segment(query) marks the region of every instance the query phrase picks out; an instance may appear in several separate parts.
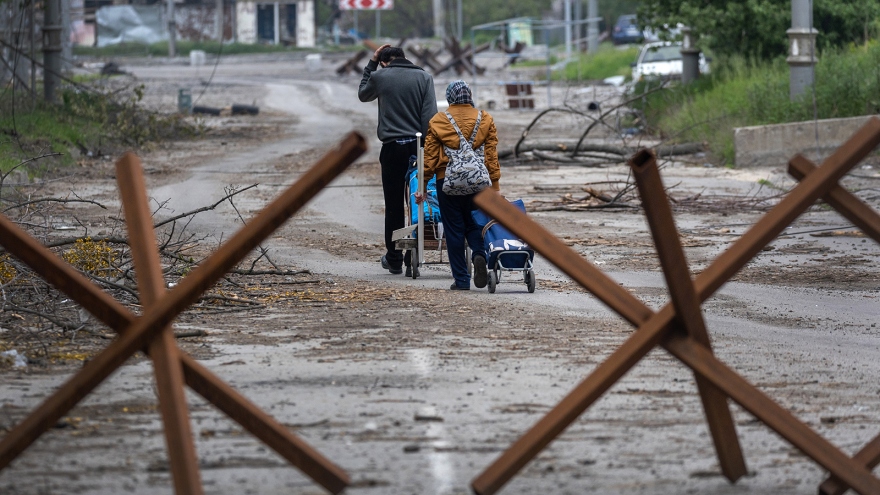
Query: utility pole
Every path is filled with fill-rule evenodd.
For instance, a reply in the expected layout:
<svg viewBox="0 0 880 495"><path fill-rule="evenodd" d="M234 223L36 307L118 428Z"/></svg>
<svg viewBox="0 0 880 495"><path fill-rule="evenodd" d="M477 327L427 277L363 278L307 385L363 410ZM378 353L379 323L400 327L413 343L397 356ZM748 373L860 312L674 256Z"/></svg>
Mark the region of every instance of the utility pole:
<svg viewBox="0 0 880 495"><path fill-rule="evenodd" d="M167 12L168 20L167 18L168 39L169 57L173 58L177 55L176 48L176 32L175 9L175 0L167 0Z"/></svg>
<svg viewBox="0 0 880 495"><path fill-rule="evenodd" d="M225 16L224 13L224 7L223 0L216 0L215 3L214 21L215 25L215 38L219 43L223 43L224 25Z"/></svg>
<svg viewBox="0 0 880 495"><path fill-rule="evenodd" d="M572 50L571 44L572 38L572 0L564 0L564 17L565 23L564 27L565 45L565 53L566 61L571 60Z"/></svg>
<svg viewBox="0 0 880 495"><path fill-rule="evenodd" d="M44 97L46 101L51 103L57 101L56 90L60 83L61 69L61 54L62 50L61 37L62 30L61 19L61 0L47 0L45 4L45 17L43 29L44 81Z"/></svg>
<svg viewBox="0 0 880 495"><path fill-rule="evenodd" d="M61 49L62 47L61 58L62 70L66 71L70 70L73 57L72 51L71 34L71 0L61 0L61 23L62 28L61 37Z"/></svg>
<svg viewBox="0 0 880 495"><path fill-rule="evenodd" d="M433 9L434 31L434 37L442 39L446 38L445 27L445 14L443 0L433 0Z"/></svg>
<svg viewBox="0 0 880 495"><path fill-rule="evenodd" d="M36 45L34 25L35 9L34 2L8 2L0 10L0 40L8 42L8 46L0 46L0 71L0 85L4 86L8 83L17 90L29 89L32 107L36 105L36 66L35 49ZM21 20L27 19L26 23Z"/></svg>
<svg viewBox="0 0 880 495"><path fill-rule="evenodd" d="M273 41L276 46L280 44L280 5L277 1L273 5ZM355 13L356 16L356 10Z"/></svg>
<svg viewBox="0 0 880 495"><path fill-rule="evenodd" d="M588 46L588 53L595 53L598 49L599 25L598 0L588 0L588 9L587 16L589 20L587 28Z"/></svg>
<svg viewBox="0 0 880 495"><path fill-rule="evenodd" d="M457 0L456 17L457 15L457 35L460 42L463 38L463 17L462 0Z"/></svg>
<svg viewBox="0 0 880 495"><path fill-rule="evenodd" d="M696 47L695 38L693 31L689 26L685 26L681 30L683 37L682 47L680 51L682 56L682 83L687 84L697 79L700 75L699 62L700 49Z"/></svg>
<svg viewBox="0 0 880 495"><path fill-rule="evenodd" d="M30 89L32 108L36 108L36 69L36 56L35 51L36 47L35 26L35 7L34 2L29 2L28 9L28 31L30 35L30 55L29 59L30 77ZM13 84L18 84L15 78L15 74L13 74ZM20 56L13 60L22 60ZM4 79L0 77L0 83ZM11 36L7 39L13 39Z"/></svg>
<svg viewBox="0 0 880 495"><path fill-rule="evenodd" d="M818 31L812 27L812 5L811 0L791 0L792 16L792 27L787 32L789 39L789 53L787 59L790 69L790 99L794 100L814 84L814 67L816 63L816 49L815 42Z"/></svg>

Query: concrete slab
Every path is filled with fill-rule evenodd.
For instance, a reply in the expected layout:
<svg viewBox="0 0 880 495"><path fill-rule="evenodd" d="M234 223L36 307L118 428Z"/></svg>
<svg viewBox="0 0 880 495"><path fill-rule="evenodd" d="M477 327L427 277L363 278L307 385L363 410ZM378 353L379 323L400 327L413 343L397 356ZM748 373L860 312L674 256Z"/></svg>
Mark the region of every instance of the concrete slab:
<svg viewBox="0 0 880 495"><path fill-rule="evenodd" d="M849 118L828 119L780 124L734 128L735 161L737 168L767 166L784 166L793 155L799 152L818 163L828 156L873 116L861 116Z"/></svg>

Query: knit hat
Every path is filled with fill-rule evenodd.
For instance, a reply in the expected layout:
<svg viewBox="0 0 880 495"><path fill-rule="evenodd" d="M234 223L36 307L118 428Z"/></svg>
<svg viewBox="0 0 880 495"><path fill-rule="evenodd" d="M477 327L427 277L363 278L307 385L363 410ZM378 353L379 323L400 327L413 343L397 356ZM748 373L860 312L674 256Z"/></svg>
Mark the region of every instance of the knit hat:
<svg viewBox="0 0 880 495"><path fill-rule="evenodd" d="M447 87L446 92L446 100L450 105L457 104L469 104L474 107L471 90L465 81L461 80L452 81Z"/></svg>

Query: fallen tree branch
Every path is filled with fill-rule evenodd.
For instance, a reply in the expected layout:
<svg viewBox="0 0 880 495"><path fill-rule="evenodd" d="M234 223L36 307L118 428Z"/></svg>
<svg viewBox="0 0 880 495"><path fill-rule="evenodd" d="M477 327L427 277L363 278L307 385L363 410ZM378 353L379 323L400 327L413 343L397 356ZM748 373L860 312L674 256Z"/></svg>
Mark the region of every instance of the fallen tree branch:
<svg viewBox="0 0 880 495"><path fill-rule="evenodd" d="M209 334L205 330L196 330L177 332L174 333L174 337L178 339L182 338L186 338L197 337L207 336Z"/></svg>
<svg viewBox="0 0 880 495"><path fill-rule="evenodd" d="M658 86L648 91L639 95L632 97L602 113L587 127L578 140L577 144L574 148L573 154L579 151L581 146L589 133L598 122L604 123L604 118L612 113L616 112L621 108L626 107L633 102L643 98L648 95L664 88L666 84L666 80Z"/></svg>
<svg viewBox="0 0 880 495"><path fill-rule="evenodd" d="M638 206L631 205L624 203L604 203L600 204L559 204L537 205L531 204L527 207L529 211L537 211L541 212L556 211L565 211L574 212L598 209L638 209Z"/></svg>
<svg viewBox="0 0 880 495"><path fill-rule="evenodd" d="M237 269L228 271L228 273L243 275L283 275L285 276L303 274L311 274L310 270L301 270L297 271L285 270L244 270Z"/></svg>
<svg viewBox="0 0 880 495"><path fill-rule="evenodd" d="M633 147L594 143L577 143L572 140L555 140L530 143L520 151L525 152L546 151L571 153L572 157L584 152L606 153L626 158L647 147ZM672 144L646 148L653 149L658 157L676 156L697 153L705 150L705 143L692 142L692 143ZM499 150L498 158L505 158L515 155L515 150Z"/></svg>
<svg viewBox="0 0 880 495"><path fill-rule="evenodd" d="M200 298L199 301L202 302L210 300L215 300L223 302L243 303L244 304L256 306L263 306L263 303L250 299L238 297L233 297L217 295L205 295Z"/></svg>
<svg viewBox="0 0 880 495"><path fill-rule="evenodd" d="M520 148L523 142L528 135L532 127L545 115L555 112L574 113L579 113L569 108L557 108L549 108L542 111L529 123L523 131L520 138L515 145L511 153L512 153L514 157L518 157L520 153ZM502 158L501 153L499 153L499 158Z"/></svg>
<svg viewBox="0 0 880 495"><path fill-rule="evenodd" d="M83 327L82 323L76 323L76 324L60 320L51 315L38 311L7 302L3 307L3 311L11 311L30 314L46 320L58 327L64 330L68 330L72 331L82 329Z"/></svg>
<svg viewBox="0 0 880 495"><path fill-rule="evenodd" d="M251 185L229 193L219 200L214 203L214 204L195 209L167 219L158 223L154 224L154 229L169 223L183 218L192 216L198 213L214 210L218 206L232 197L238 194L255 187L259 184L256 183Z"/></svg>
<svg viewBox="0 0 880 495"><path fill-rule="evenodd" d="M261 258L265 258L268 263L272 265L276 270L280 270L278 266L273 262L269 255L268 250L261 243L257 246L260 253L252 262L250 268L252 271ZM231 194L235 193L235 189L229 186L225 190L228 194L228 198L229 202L242 224L246 226L246 221L235 204L231 197Z"/></svg>
<svg viewBox="0 0 880 495"><path fill-rule="evenodd" d="M193 330L189 331L175 332L174 337L179 339L184 338L207 336L209 334L204 330ZM98 334L99 337L104 339L111 340L118 336L115 334Z"/></svg>
<svg viewBox="0 0 880 495"><path fill-rule="evenodd" d="M3 214L10 210L14 210L20 208L41 203L87 203L99 206L106 211L107 207L96 201L93 201L89 199L72 199L50 198L43 198L41 199L34 199L30 201L26 201L23 203L17 203L3 210Z"/></svg>
<svg viewBox="0 0 880 495"><path fill-rule="evenodd" d="M610 160L596 160L596 159L588 161L583 160L566 156L560 156L542 152L540 151L533 151L533 155L542 160L577 165L588 167L597 167L608 164L620 162L622 159Z"/></svg>

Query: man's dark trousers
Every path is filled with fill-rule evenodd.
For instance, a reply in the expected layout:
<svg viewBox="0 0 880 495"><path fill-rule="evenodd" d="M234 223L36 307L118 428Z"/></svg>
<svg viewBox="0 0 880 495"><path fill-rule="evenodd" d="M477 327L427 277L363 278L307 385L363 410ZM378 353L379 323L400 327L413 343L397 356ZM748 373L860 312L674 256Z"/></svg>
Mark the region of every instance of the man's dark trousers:
<svg viewBox="0 0 880 495"><path fill-rule="evenodd" d="M417 140L404 144L399 144L395 141L384 143L380 151L381 172L385 206L385 232L386 260L391 268L400 268L404 262L404 256L402 250L395 250L392 235L394 231L405 227L405 192L406 174L409 164L409 157L417 154Z"/></svg>

